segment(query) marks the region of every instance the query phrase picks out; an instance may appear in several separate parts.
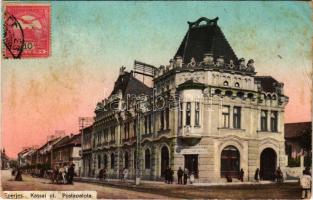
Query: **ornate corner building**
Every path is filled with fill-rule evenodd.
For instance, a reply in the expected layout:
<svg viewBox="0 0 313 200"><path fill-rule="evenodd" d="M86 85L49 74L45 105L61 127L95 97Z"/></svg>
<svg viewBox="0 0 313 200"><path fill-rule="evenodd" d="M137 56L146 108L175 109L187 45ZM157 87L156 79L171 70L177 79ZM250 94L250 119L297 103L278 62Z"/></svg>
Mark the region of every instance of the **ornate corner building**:
<svg viewBox="0 0 313 200"><path fill-rule="evenodd" d="M196 181L201 182L214 182L225 181L225 176L238 177L239 171L244 169L244 180L254 180L255 171L259 167L261 179L273 179L275 169L280 166L283 171L287 163L285 152L284 127L284 109L288 101L288 97L284 95L282 83L269 76L256 76L253 60L238 59L217 23L218 18L211 20L203 17L194 22L188 22L189 28L173 59L165 66L153 69L153 86L149 87L134 76L133 72L128 72L121 68L119 76L115 83L114 88L110 96L97 104L95 111L96 116L87 140L83 142L83 147L88 146L88 158L83 156L84 176L97 176L100 169L107 168L108 178L119 178L124 167L129 169L130 178L137 176L149 180L158 180L162 178L166 167L171 167L176 174L179 167L186 168L195 175Z"/></svg>

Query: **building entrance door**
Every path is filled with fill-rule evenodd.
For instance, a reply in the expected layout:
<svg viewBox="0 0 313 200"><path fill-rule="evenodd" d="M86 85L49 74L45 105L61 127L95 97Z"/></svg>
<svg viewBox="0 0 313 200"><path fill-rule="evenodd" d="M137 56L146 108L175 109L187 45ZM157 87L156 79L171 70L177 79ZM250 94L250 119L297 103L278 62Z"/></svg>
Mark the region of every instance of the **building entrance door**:
<svg viewBox="0 0 313 200"><path fill-rule="evenodd" d="M198 179L198 154L191 154L189 155L184 155L185 159L184 166L184 168L187 168L189 172L189 173L193 172L196 179L197 177Z"/></svg>
<svg viewBox="0 0 313 200"><path fill-rule="evenodd" d="M161 176L164 177L165 170L168 166L169 168L169 152L167 147L165 146L163 146L161 150Z"/></svg>
<svg viewBox="0 0 313 200"><path fill-rule="evenodd" d="M274 180L275 178L274 173L275 175L276 165L277 164L276 161L277 157L275 151L271 148L267 148L263 150L261 154L260 165L260 178L264 180Z"/></svg>

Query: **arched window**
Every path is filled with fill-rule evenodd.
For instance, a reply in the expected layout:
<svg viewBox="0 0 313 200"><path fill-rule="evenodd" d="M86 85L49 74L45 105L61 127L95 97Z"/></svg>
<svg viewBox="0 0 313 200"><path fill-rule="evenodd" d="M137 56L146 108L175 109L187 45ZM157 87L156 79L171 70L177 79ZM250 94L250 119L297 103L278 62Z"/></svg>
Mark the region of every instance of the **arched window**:
<svg viewBox="0 0 313 200"><path fill-rule="evenodd" d="M253 93L248 93L248 95L247 95L249 99L252 99L254 97Z"/></svg>
<svg viewBox="0 0 313 200"><path fill-rule="evenodd" d="M240 86L240 85L237 81L235 84L235 87L239 88Z"/></svg>
<svg viewBox="0 0 313 200"><path fill-rule="evenodd" d="M229 86L229 85L228 81L224 81L223 84L223 86Z"/></svg>
<svg viewBox="0 0 313 200"><path fill-rule="evenodd" d="M98 155L98 169L102 168L101 167L101 157L102 156Z"/></svg>
<svg viewBox="0 0 313 200"><path fill-rule="evenodd" d="M129 167L129 159L128 152L125 152L124 157L124 167L127 168Z"/></svg>
<svg viewBox="0 0 313 200"><path fill-rule="evenodd" d="M244 97L244 93L242 92L237 92L237 95L239 98L243 98Z"/></svg>
<svg viewBox="0 0 313 200"><path fill-rule="evenodd" d="M224 177L229 176L233 178L234 177L238 177L240 168L240 154L237 148L233 146L228 146L224 148L221 153L221 177Z"/></svg>
<svg viewBox="0 0 313 200"><path fill-rule="evenodd" d="M225 94L226 96L231 97L233 93L232 91L226 91Z"/></svg>
<svg viewBox="0 0 313 200"><path fill-rule="evenodd" d="M108 163L107 159L107 155L105 154L103 158L104 168L107 168L107 163Z"/></svg>
<svg viewBox="0 0 313 200"><path fill-rule="evenodd" d="M145 151L145 169L150 169L150 162L151 156L150 155L150 151L151 150L147 149Z"/></svg>
<svg viewBox="0 0 313 200"><path fill-rule="evenodd" d="M217 89L215 90L215 94L220 95L221 94L221 90Z"/></svg>
<svg viewBox="0 0 313 200"><path fill-rule="evenodd" d="M111 155L111 169L114 169L115 165L115 156L113 152Z"/></svg>

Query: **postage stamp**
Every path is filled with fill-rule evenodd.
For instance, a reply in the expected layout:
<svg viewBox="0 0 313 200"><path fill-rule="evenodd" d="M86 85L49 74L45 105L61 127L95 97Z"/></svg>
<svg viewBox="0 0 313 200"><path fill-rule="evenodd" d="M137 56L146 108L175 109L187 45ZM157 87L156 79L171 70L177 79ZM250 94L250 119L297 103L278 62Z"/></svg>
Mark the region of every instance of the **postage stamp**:
<svg viewBox="0 0 313 200"><path fill-rule="evenodd" d="M5 58L40 58L49 57L51 52L50 43L50 4L41 4L9 3L4 4L4 42L5 48L3 53Z"/></svg>

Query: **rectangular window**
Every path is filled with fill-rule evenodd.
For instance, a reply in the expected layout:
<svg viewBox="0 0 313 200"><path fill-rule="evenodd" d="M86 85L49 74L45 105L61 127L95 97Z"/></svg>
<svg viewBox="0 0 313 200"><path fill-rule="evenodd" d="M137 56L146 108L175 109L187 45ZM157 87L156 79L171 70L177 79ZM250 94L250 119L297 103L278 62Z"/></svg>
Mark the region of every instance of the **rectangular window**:
<svg viewBox="0 0 313 200"><path fill-rule="evenodd" d="M165 111L166 125L166 129L169 129L169 108L167 107Z"/></svg>
<svg viewBox="0 0 313 200"><path fill-rule="evenodd" d="M111 141L115 141L115 126L112 126L111 129Z"/></svg>
<svg viewBox="0 0 313 200"><path fill-rule="evenodd" d="M222 111L222 120L223 128L229 128L229 124L230 112L230 107L228 106L223 106Z"/></svg>
<svg viewBox="0 0 313 200"><path fill-rule="evenodd" d="M267 131L267 111L265 110L261 110L261 131Z"/></svg>
<svg viewBox="0 0 313 200"><path fill-rule="evenodd" d="M127 139L131 138L130 137L130 123L128 121L127 126Z"/></svg>
<svg viewBox="0 0 313 200"><path fill-rule="evenodd" d="M277 130L278 118L278 112L276 111L272 111L271 114L271 131L273 132L277 132L278 128Z"/></svg>
<svg viewBox="0 0 313 200"><path fill-rule="evenodd" d="M149 114L148 117L149 130L149 134L152 133L152 114Z"/></svg>
<svg viewBox="0 0 313 200"><path fill-rule="evenodd" d="M199 126L200 124L200 104L201 103L197 102L195 104L195 126Z"/></svg>
<svg viewBox="0 0 313 200"><path fill-rule="evenodd" d="M127 137L127 127L125 122L124 124L124 139L128 138Z"/></svg>
<svg viewBox="0 0 313 200"><path fill-rule="evenodd" d="M189 102L187 102L186 107L186 126L190 126L191 124L191 103Z"/></svg>
<svg viewBox="0 0 313 200"><path fill-rule="evenodd" d="M148 116L145 116L144 119L144 134L147 134L148 128Z"/></svg>
<svg viewBox="0 0 313 200"><path fill-rule="evenodd" d="M164 128L164 110L161 110L160 115L160 125L161 123L160 129L163 130Z"/></svg>
<svg viewBox="0 0 313 200"><path fill-rule="evenodd" d="M179 118L178 116L179 123L179 127L182 127L183 123L183 103L180 103L179 106L178 110L179 108L178 112Z"/></svg>
<svg viewBox="0 0 313 200"><path fill-rule="evenodd" d="M137 135L137 120L134 120L133 125L133 137L136 137Z"/></svg>
<svg viewBox="0 0 313 200"><path fill-rule="evenodd" d="M241 107L234 107L233 114L233 128L240 129L241 127Z"/></svg>

